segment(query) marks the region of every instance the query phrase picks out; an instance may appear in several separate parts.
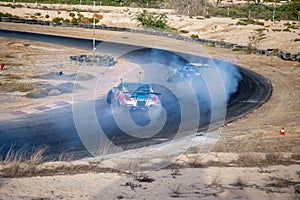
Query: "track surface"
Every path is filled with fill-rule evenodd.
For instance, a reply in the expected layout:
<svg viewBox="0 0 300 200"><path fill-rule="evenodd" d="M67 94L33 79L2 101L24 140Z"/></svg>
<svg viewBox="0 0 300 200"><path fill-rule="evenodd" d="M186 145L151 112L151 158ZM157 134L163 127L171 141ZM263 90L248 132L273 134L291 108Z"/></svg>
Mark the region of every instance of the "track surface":
<svg viewBox="0 0 300 200"><path fill-rule="evenodd" d="M0 122L0 145L2 148L2 156L4 156L11 145L14 145L14 150L24 149L29 151L33 147L48 146L47 154L49 159L57 158L62 153L71 155L75 158L82 158L90 155L82 143L78 135L73 118L72 106L68 106L62 108L18 118L14 120ZM157 86L159 91L164 91L165 96L162 98L162 102L168 114L167 122L161 132L153 137L148 139L139 139L129 136L118 128L110 114L104 118L98 111L97 116L100 123L108 137L112 138L115 145L120 146L124 149L136 148L161 142L161 138L170 140L174 137L173 133L177 131L180 121L180 111L173 108L177 105L176 99L167 89ZM239 70L243 78L240 82L238 90L234 95L232 95L227 106L226 123L238 118L258 107L267 100L271 93L272 89L270 82L264 77L249 70L239 67ZM92 42L91 40L44 35L43 34L25 33L14 31L0 30L0 35L6 37L22 39L26 39L70 46L83 48L90 49ZM104 98L95 100L95 111L110 110L110 106L106 103ZM144 112L134 112L131 117L138 119L144 119L139 123L147 123L147 117ZM209 114L205 118L201 118L198 131L204 131L207 129ZM83 104L81 113L85 113ZM171 104L166 102L174 102Z"/></svg>

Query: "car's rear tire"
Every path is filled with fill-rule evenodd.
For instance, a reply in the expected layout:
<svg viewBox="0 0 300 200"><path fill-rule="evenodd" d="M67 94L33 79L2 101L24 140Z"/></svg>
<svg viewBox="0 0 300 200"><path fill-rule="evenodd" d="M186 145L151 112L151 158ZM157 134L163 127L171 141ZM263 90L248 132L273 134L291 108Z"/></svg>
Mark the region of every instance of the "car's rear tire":
<svg viewBox="0 0 300 200"><path fill-rule="evenodd" d="M113 94L112 90L109 90L109 91L106 98L106 102L109 104L113 103L112 102L112 94Z"/></svg>

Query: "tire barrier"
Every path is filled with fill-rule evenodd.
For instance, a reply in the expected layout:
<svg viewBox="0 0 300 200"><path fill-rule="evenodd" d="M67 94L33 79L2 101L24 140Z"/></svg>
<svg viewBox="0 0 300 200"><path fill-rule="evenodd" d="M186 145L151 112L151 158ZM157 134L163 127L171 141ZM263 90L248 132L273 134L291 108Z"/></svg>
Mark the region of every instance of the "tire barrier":
<svg viewBox="0 0 300 200"><path fill-rule="evenodd" d="M93 55L88 55L82 54L84 55L74 56L70 56L70 61L74 64L81 66L102 66L109 67L115 65L116 63L115 59L112 57L107 55L101 56L97 55L96 54L94 58Z"/></svg>
<svg viewBox="0 0 300 200"><path fill-rule="evenodd" d="M227 42L210 40L198 38L192 38L192 37L175 34L174 33L143 29L136 29L120 27L106 26L99 25L95 25L95 29L114 31L125 32L129 32L149 35L153 35L171 38L178 40L194 42L201 44L210 45L217 47L225 48L230 49L240 49L244 51L249 51L249 48L247 46L235 44ZM0 22L24 23L27 24L36 24L57 27L55 26L70 27L76 27L92 29L94 24L86 23L82 23L74 24L66 22L58 23L54 23L47 21L29 19L25 19L9 17L0 17ZM279 51L275 49L258 49L254 48L256 49L251 49L251 52L263 55L270 56L276 56L282 58L283 60L296 61L300 62L300 54L295 54L288 52L283 51Z"/></svg>

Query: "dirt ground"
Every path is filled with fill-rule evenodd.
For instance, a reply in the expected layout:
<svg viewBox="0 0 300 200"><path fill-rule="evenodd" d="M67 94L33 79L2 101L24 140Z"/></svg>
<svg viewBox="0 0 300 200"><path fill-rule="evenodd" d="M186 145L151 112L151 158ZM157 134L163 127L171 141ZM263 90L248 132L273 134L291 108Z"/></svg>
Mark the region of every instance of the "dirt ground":
<svg viewBox="0 0 300 200"><path fill-rule="evenodd" d="M259 48L266 49L268 48L281 50L296 53L300 52L299 38L300 30L300 21L271 21L257 20L261 25L250 24L246 26L242 25L237 25L238 19L212 17L207 19L202 16L198 16L188 17L176 14L174 10L166 9L148 9L148 12L165 13L168 18L168 25L176 29L177 31L186 36L197 35L201 38L229 42L246 46L250 44ZM17 16L29 19L38 19L51 21L53 18L58 17L71 20L70 13L77 15L76 6L60 5L46 5L26 4L21 8L15 7L3 6L10 3L0 3L0 12L5 13L10 13ZM103 6L95 8L95 13L103 17L98 24L102 25L123 27L136 28L140 28L137 21L133 20L135 13L140 12L144 9L140 8L130 8L120 7L114 8ZM94 8L91 6L82 6L78 9L86 11L80 13L85 17L90 18L92 17ZM43 9L45 6L51 8L47 10ZM240 1L239 1L235 3L245 3ZM59 8L64 10L56 11ZM47 14L50 18L45 18Z"/></svg>
<svg viewBox="0 0 300 200"><path fill-rule="evenodd" d="M220 137L212 152L203 159L198 159L200 149L196 147L192 149L178 159L177 163L188 167L180 167L176 165L156 171L143 172L142 176L149 179L141 179L139 173L95 173L91 171L82 174L45 176L21 178L0 178L0 199L174 199L232 199L236 198L245 199L299 199L300 170L299 166L300 138L300 90L299 81L300 66L299 62L284 61L280 58L257 55L206 46L202 46L206 53L212 57L228 60L234 63L257 72L270 80L274 89L269 100L259 108L248 114L244 117L221 127ZM47 80L32 76L63 70L67 76L78 72L79 66L70 64L68 60L69 56L88 52L72 48L22 40L0 39L0 54L1 62L7 63L7 70L1 71L0 76L1 83L20 83L19 87L30 87L24 84L40 83L56 86L60 84L74 81L69 79ZM10 91L1 84L1 91L0 97L1 103L1 120L13 117L8 113L15 110L24 109L52 102L58 100L71 101L73 94L65 93L38 99L29 99L22 96L28 92ZM78 28L46 27L31 25L0 23L0 28L38 32L44 32L53 34L92 38L92 31ZM152 36L135 37L136 35L126 34L127 39L132 43L151 45L154 41L163 42L164 47L180 45L180 41ZM281 37L280 48L299 52L299 45L294 45L293 38L297 37L298 31L294 36L288 35ZM277 155L265 165L261 165L256 157L257 153L267 155ZM96 30L97 39L108 39L120 33ZM225 37L224 31L210 33L211 29L202 35L209 35L215 39ZM277 37L270 35L265 39L271 43L261 43L266 47L273 44ZM127 66L126 70L130 70L129 65L125 60L118 60L118 63ZM285 127L286 135L280 137L279 132L281 127ZM239 41L239 37L231 33L230 41ZM90 83L89 79L79 83L84 86ZM120 72L117 66L115 73L116 81ZM53 57L59 54L59 58L53 63ZM151 182L148 176L152 176L155 180ZM236 28L234 33L238 34L240 29ZM34 90L37 85L32 85ZM274 28L270 25L269 30Z"/></svg>

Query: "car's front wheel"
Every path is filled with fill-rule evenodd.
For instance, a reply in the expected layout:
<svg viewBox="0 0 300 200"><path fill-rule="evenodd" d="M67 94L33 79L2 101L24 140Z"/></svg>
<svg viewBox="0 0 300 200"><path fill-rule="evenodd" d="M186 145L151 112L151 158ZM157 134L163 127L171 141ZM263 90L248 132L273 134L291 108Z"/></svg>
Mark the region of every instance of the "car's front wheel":
<svg viewBox="0 0 300 200"><path fill-rule="evenodd" d="M109 91L106 98L106 102L109 104L113 103L112 102L112 97L113 93L112 90L109 90Z"/></svg>

